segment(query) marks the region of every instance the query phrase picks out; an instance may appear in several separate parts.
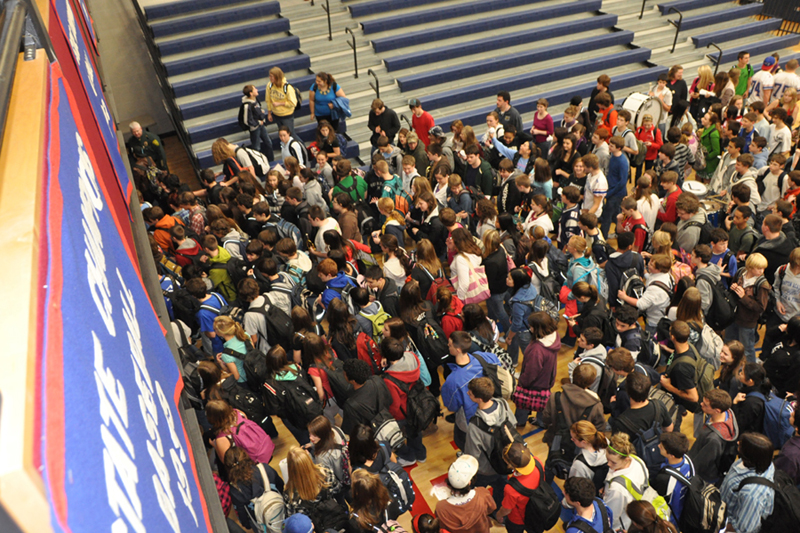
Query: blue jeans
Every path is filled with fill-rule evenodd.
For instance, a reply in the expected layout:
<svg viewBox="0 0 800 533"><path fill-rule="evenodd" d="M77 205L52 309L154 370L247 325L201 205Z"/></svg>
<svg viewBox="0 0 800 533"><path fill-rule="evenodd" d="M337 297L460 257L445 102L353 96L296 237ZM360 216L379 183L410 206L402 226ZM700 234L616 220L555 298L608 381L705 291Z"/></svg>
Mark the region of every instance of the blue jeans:
<svg viewBox="0 0 800 533"><path fill-rule="evenodd" d="M519 360L519 355L520 349L524 350L531 341L531 334L529 330L527 330L520 332L515 332L508 350L512 363L511 371L513 372L516 370Z"/></svg>
<svg viewBox="0 0 800 533"><path fill-rule="evenodd" d="M621 212L620 208L623 197L619 196L613 197L607 196L601 217L601 230L605 238L609 235L610 227L612 222L616 222L616 216Z"/></svg>
<svg viewBox="0 0 800 533"><path fill-rule="evenodd" d="M310 443L309 434L307 428L295 426L292 422L285 418L281 417L281 420L286 428L290 431L297 441L300 446Z"/></svg>
<svg viewBox="0 0 800 533"><path fill-rule="evenodd" d="M486 300L487 310L488 317L496 321L503 332L506 333L510 330L510 320L505 310L503 302L505 297L505 293L499 293L497 294L492 294L490 298Z"/></svg>
<svg viewBox="0 0 800 533"><path fill-rule="evenodd" d="M272 142L268 135L266 127L263 125L250 132L251 145L253 150L263 153L269 161L274 161L274 156Z"/></svg>
<svg viewBox="0 0 800 533"><path fill-rule="evenodd" d="M407 436L406 440L406 444L397 450L396 455L406 461L425 461L427 457L427 451L422 440L422 433L420 432L414 437ZM406 431L407 420L398 421L398 424L405 433Z"/></svg>
<svg viewBox="0 0 800 533"><path fill-rule="evenodd" d="M504 489L507 483L507 477L499 474L494 474L488 475L477 473L473 479L476 487L492 487L492 496L496 504L498 510L501 508L504 495Z"/></svg>
<svg viewBox="0 0 800 533"><path fill-rule="evenodd" d="M745 328L733 323L725 331L725 341L738 340L743 344L747 362L756 363L755 349L755 345L757 338L757 332L756 328Z"/></svg>
<svg viewBox="0 0 800 533"><path fill-rule="evenodd" d="M290 130L291 137L294 139L298 139L294 129L294 120L293 115L282 117L273 114L273 119L278 128L285 126Z"/></svg>

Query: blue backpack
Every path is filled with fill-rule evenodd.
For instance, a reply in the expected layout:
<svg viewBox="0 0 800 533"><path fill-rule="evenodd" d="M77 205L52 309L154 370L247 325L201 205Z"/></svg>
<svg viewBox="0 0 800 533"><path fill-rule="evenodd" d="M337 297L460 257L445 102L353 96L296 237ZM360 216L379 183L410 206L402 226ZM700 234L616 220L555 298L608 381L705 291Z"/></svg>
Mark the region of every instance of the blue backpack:
<svg viewBox="0 0 800 533"><path fill-rule="evenodd" d="M793 409L791 402L780 398L774 391L766 397L761 392L751 392L746 395L751 396L761 399L764 403L765 411L763 432L772 442L776 450L779 449L794 435L794 428L789 420Z"/></svg>

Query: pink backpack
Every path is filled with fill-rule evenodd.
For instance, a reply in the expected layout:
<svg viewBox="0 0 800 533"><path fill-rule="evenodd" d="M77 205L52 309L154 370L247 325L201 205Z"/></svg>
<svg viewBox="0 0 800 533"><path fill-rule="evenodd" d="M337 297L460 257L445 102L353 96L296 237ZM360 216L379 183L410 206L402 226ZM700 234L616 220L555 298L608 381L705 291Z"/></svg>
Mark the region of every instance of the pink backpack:
<svg viewBox="0 0 800 533"><path fill-rule="evenodd" d="M232 445L243 449L254 462L268 464L272 457L275 447L271 439L260 426L245 417L237 409L237 424L230 429L227 435L230 440L232 440Z"/></svg>

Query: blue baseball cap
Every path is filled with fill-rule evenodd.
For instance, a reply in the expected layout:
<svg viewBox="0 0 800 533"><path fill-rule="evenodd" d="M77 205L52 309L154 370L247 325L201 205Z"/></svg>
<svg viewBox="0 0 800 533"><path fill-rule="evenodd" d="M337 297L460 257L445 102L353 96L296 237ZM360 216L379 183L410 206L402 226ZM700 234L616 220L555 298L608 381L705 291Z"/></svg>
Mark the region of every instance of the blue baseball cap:
<svg viewBox="0 0 800 533"><path fill-rule="evenodd" d="M283 527L284 533L314 533L314 527L310 518L304 514L299 513L289 516L284 522Z"/></svg>

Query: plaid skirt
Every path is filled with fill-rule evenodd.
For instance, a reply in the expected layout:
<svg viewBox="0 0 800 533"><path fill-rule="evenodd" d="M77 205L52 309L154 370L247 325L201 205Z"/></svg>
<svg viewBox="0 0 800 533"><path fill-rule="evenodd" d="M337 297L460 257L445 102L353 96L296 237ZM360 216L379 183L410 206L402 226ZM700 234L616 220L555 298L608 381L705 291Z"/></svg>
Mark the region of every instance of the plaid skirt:
<svg viewBox="0 0 800 533"><path fill-rule="evenodd" d="M538 412L544 409L549 399L551 394L550 390L532 390L526 389L518 385L511 397L511 399L515 404L519 408L531 411Z"/></svg>

